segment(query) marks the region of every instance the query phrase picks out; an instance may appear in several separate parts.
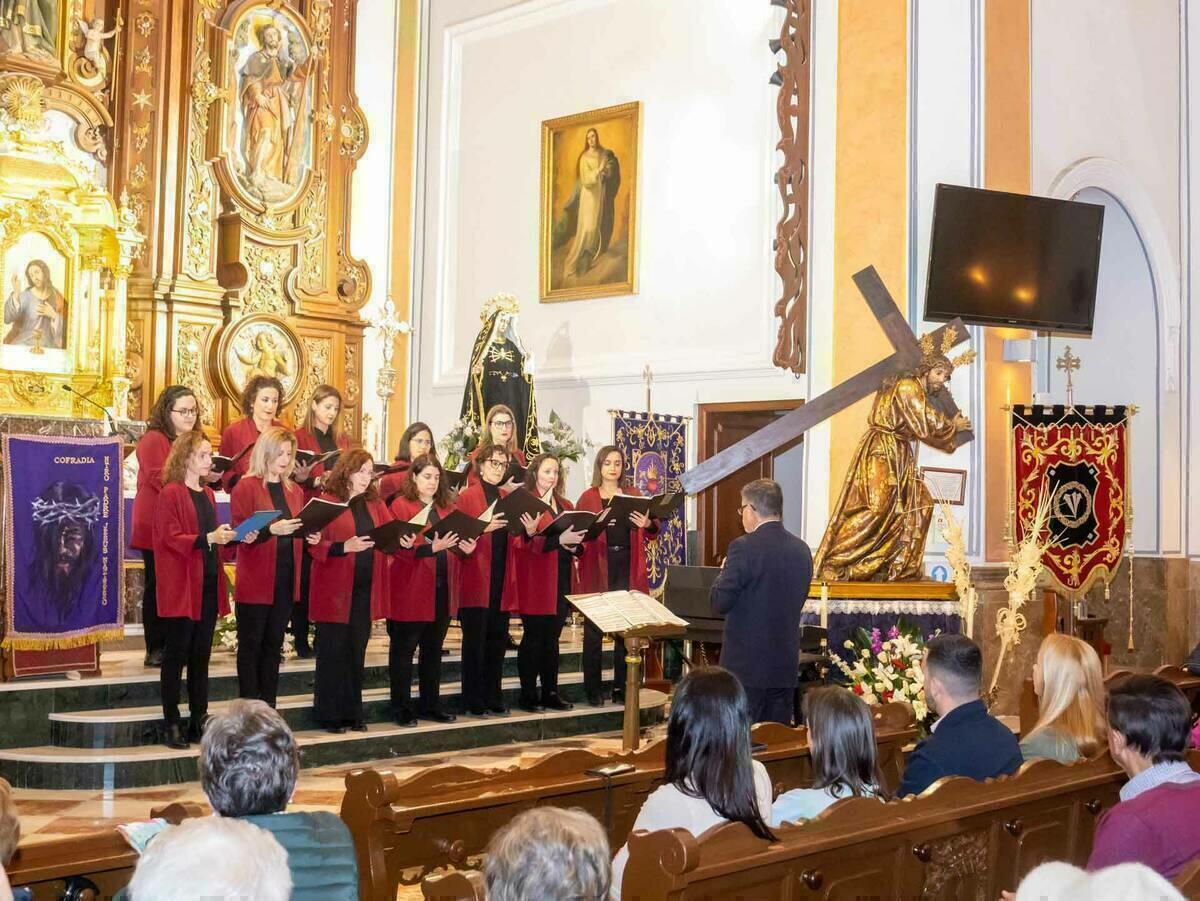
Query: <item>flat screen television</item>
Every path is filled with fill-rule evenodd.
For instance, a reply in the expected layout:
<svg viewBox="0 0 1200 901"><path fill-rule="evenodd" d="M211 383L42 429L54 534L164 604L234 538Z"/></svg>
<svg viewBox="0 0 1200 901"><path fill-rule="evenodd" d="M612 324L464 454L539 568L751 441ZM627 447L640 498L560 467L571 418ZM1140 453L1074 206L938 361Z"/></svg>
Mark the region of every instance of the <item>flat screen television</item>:
<svg viewBox="0 0 1200 901"><path fill-rule="evenodd" d="M930 321L947 321L957 317L970 324L1013 326L1049 332L1090 334L1093 324L1104 209L1102 205L941 184L936 187L924 317Z"/></svg>

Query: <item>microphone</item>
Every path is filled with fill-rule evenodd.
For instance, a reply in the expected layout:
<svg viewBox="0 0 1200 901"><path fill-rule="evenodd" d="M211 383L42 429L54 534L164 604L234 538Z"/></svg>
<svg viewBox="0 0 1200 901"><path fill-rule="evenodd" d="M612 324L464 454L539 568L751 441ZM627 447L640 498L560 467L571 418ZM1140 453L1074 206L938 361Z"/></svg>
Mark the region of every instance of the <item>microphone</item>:
<svg viewBox="0 0 1200 901"><path fill-rule="evenodd" d="M112 431L112 436L120 435L124 440L128 441L130 437L123 429L119 428L110 410L74 388L72 385L65 383L60 387L66 391L81 399L102 411Z"/></svg>

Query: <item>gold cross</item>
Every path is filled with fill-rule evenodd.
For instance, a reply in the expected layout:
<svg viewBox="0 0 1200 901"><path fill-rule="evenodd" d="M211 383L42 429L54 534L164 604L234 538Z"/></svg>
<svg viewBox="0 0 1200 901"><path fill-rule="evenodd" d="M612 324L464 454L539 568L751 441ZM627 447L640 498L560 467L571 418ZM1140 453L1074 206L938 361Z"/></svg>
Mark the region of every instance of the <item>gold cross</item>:
<svg viewBox="0 0 1200 901"><path fill-rule="evenodd" d="M1066 378L1067 406L1073 406L1073 373L1079 369L1081 365L1081 359L1072 354L1070 346L1066 346L1063 354L1056 359L1056 368L1066 373Z"/></svg>
<svg viewBox="0 0 1200 901"><path fill-rule="evenodd" d="M650 365L647 363L644 367L642 376L646 386L646 411L648 415L652 413L651 400L651 386L653 379L653 374Z"/></svg>

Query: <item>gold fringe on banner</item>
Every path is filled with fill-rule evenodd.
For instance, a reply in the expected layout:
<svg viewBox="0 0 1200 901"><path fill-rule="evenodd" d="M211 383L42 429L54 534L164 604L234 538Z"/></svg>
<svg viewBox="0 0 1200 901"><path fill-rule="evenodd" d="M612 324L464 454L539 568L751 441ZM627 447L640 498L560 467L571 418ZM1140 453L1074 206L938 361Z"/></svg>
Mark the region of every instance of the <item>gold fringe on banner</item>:
<svg viewBox="0 0 1200 901"><path fill-rule="evenodd" d="M124 638L124 628L118 627L76 635L66 635L50 638L33 638L27 637L17 638L5 637L0 643L3 648L28 651L63 650L72 649L107 640L120 640Z"/></svg>

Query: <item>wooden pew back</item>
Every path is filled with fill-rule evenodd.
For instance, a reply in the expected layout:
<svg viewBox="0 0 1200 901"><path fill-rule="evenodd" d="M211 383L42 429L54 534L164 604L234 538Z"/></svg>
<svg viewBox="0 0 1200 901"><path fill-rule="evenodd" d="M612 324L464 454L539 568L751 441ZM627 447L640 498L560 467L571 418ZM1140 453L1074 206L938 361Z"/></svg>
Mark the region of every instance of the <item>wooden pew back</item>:
<svg viewBox="0 0 1200 901"><path fill-rule="evenodd" d="M624 843L647 795L661 784L665 763L665 742L656 742L637 752L603 755L577 750L556 752L529 766L483 771L457 766L433 768L402 781L387 771L357 770L347 776L341 816L350 828L358 855L361 898L365 901L393 901L399 884L413 884L436 868L475 869L492 834L521 811L543 804L586 810L604 825L614 850ZM754 742L767 746L754 753L769 772L776 792L812 784L806 730L761 723L751 730ZM910 707L892 703L874 710L883 782L893 788L898 784L903 763L902 748L917 736ZM626 764L632 769L610 777L596 773L597 768Z"/></svg>

